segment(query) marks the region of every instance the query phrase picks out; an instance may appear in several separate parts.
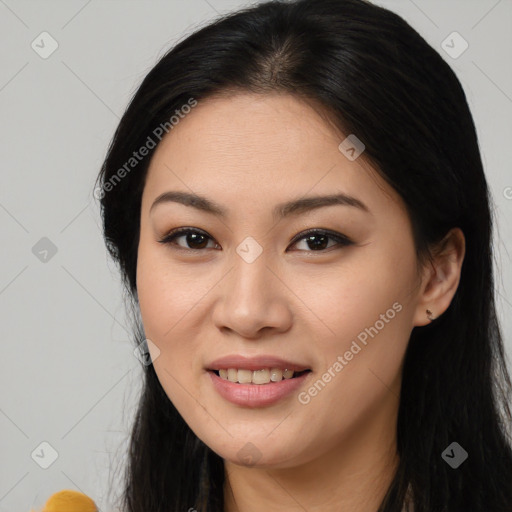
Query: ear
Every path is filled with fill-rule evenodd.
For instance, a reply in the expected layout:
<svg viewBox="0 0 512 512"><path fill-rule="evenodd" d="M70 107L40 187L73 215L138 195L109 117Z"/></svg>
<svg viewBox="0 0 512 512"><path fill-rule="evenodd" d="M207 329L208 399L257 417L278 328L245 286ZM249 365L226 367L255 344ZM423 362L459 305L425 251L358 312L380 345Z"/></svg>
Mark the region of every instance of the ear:
<svg viewBox="0 0 512 512"><path fill-rule="evenodd" d="M429 309L432 313L431 319L435 319L444 313L449 306L458 287L462 265L465 253L465 238L461 229L457 227L451 229L433 250L433 263L429 262L424 269L420 290L418 294L418 302L413 320L413 326L422 326L430 323L426 310Z"/></svg>

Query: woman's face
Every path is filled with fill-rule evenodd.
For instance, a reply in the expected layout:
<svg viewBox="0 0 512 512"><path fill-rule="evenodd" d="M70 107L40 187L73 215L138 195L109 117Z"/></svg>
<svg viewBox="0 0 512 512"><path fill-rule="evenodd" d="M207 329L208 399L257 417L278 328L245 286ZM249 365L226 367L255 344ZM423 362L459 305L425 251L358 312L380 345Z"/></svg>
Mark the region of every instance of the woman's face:
<svg viewBox="0 0 512 512"><path fill-rule="evenodd" d="M352 151L338 149L344 138L310 106L288 95L239 95L202 101L163 138L152 158L142 198L140 238L137 267L137 288L142 318L155 371L168 396L195 434L224 459L243 465L291 467L351 445L361 436L384 439L395 427L403 357L413 326L428 322L418 304L416 261L409 219L398 195ZM283 379L283 369L309 370L300 377L262 384L231 382L209 370L228 370L231 380ZM351 202L305 202L295 207L277 209L284 203L342 194L355 198ZM201 196L198 201L154 200L169 192ZM193 231L161 243L172 230L185 227ZM206 210L206 200L223 211L223 215Z"/></svg>

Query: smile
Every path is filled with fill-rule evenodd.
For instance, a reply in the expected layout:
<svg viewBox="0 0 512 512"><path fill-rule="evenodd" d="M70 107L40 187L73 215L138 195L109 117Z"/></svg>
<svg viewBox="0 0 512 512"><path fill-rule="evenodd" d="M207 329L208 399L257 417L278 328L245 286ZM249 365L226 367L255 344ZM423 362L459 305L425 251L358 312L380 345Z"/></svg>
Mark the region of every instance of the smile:
<svg viewBox="0 0 512 512"><path fill-rule="evenodd" d="M246 370L242 370L242 381L246 371L251 379L251 383L245 382L242 383L238 381L240 370L232 369L236 372L237 381L233 382L219 375L220 371L209 370L206 372L210 379L216 392L223 398L229 402L236 405L249 408L255 408L269 406L297 391L305 384L305 380L309 378L312 370L305 370L297 373L289 377L284 377L277 381L270 381L259 385L252 382L252 376L254 373L267 372L270 376L270 370L265 369L253 371ZM265 375L265 380L270 377ZM261 378L261 376L257 376L256 379Z"/></svg>

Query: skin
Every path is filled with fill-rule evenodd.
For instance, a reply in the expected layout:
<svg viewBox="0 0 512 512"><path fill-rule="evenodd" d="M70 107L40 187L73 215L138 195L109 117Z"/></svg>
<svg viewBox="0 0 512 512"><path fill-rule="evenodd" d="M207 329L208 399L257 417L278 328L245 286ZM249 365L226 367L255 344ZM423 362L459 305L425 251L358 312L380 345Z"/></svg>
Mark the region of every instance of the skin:
<svg viewBox="0 0 512 512"><path fill-rule="evenodd" d="M241 93L202 101L161 141L151 161L142 198L137 270L137 289L143 322L155 370L163 388L193 432L225 460L226 482L224 492L227 512L329 510L375 512L396 470L396 426L403 359L412 329L429 323L425 310L441 315L449 305L458 286L464 253L464 236L457 227L447 235L444 252L418 272L410 222L400 196L360 157L351 162L337 147L344 138L312 105L289 95ZM234 405L217 394L205 369L210 361L233 352L247 356L267 354L295 360L313 370L300 392L308 389L348 350L363 330L375 324L396 302L402 307L367 343L307 404L300 403L296 392L268 407L251 408ZM331 205L277 221L270 215L275 204L307 196L330 194L343 191L368 205L370 214L348 205ZM152 203L161 193L172 190L197 193L218 203L230 212L225 219L176 202L161 203L150 212ZM331 230L351 238L353 245L344 246L329 238L320 249L295 236L310 228ZM238 255L235 248L249 235L259 243L263 252L250 264ZM184 234L169 244L159 243L172 229L186 226L204 231L208 237L195 242ZM256 463L244 463L237 454L250 441Z"/></svg>

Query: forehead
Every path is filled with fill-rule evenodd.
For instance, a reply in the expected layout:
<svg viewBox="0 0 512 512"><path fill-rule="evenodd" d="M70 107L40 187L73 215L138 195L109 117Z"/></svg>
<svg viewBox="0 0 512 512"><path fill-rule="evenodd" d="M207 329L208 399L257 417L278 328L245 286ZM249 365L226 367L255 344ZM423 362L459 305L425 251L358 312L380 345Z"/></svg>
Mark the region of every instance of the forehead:
<svg viewBox="0 0 512 512"><path fill-rule="evenodd" d="M338 146L342 134L334 133L333 127L328 125L319 112L315 111L310 105L290 95L280 94L257 95L240 93L235 95L210 98L200 101L195 108L175 125L157 149L157 153L167 149L186 144L189 155L196 159L221 158L225 162L232 162L236 167L253 166L255 157L269 164L270 159L275 161L296 160L299 153L303 156L319 149L319 144Z"/></svg>
<svg viewBox="0 0 512 512"><path fill-rule="evenodd" d="M144 194L153 198L168 189L186 191L216 197L219 201L257 203L273 198L279 200L326 193L342 192L359 197L365 204L381 202L384 209L386 200L400 203L397 193L361 158L351 161L338 149L345 136L312 105L290 95L278 94L263 95L237 94L230 97L223 96L200 101L192 111L180 119L158 145L150 163Z"/></svg>

